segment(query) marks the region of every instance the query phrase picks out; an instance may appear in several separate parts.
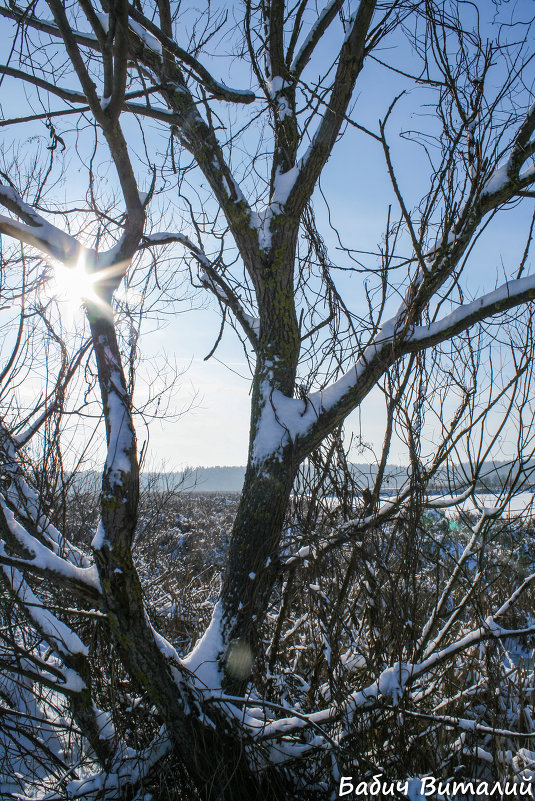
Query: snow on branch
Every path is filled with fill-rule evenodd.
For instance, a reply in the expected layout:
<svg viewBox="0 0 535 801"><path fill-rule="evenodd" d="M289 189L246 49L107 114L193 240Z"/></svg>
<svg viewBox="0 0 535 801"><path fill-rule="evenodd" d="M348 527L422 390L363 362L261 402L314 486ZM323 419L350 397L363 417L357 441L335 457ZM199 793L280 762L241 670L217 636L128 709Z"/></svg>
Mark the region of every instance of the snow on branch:
<svg viewBox="0 0 535 801"><path fill-rule="evenodd" d="M20 457L17 451L19 444L18 440L13 441L0 425L0 452L3 461L2 468L6 485L5 494L6 502L24 519L29 519L53 552L76 567L87 568L91 566L87 556L76 546L67 540L50 521L43 511L42 502L37 492L28 484L20 464Z"/></svg>
<svg viewBox="0 0 535 801"><path fill-rule="evenodd" d="M535 180L535 168L532 164L523 171L517 174L514 173L514 161L511 155L506 161L495 168L484 185L480 194L490 196L500 196L506 189L513 189L513 195L519 189L525 188L532 184Z"/></svg>
<svg viewBox="0 0 535 801"><path fill-rule="evenodd" d="M25 243L69 266L75 266L83 255L84 262L94 273L102 273L108 284L114 288L118 285L130 262L130 257L124 258L124 247L129 237L128 228L124 230L116 244L106 251L98 252L91 248L85 248L74 238L46 220L24 201L13 187L0 183L0 204L18 216L23 222L0 214L0 233Z"/></svg>
<svg viewBox="0 0 535 801"><path fill-rule="evenodd" d="M44 686L59 694L67 696L71 699L76 695L83 693L87 688L77 671L60 666L57 659L48 661L43 660L35 654L30 654L15 644L9 643L16 654L16 660L9 661L4 658L0 663L4 674L13 674ZM21 652L25 653L23 657Z"/></svg>
<svg viewBox="0 0 535 801"><path fill-rule="evenodd" d="M448 659L490 638L505 639L516 636L535 633L535 626L518 629L506 629L497 624L495 618L503 612L501 608L494 616L488 616L481 625L419 663L399 662L384 669L375 681L365 687L350 694L343 704L329 707L306 715L293 715L272 721L263 726L257 737L262 740L293 734L312 725L326 724L341 720L345 721L345 726L351 725L357 711L369 710L385 702L396 706L412 684ZM512 596L506 604L508 609L513 600ZM514 601L526 583L514 595Z"/></svg>
<svg viewBox="0 0 535 801"><path fill-rule="evenodd" d="M172 39L164 35L161 30L135 7L131 6L129 10L130 19L129 24L131 28L151 50L161 55L163 49L167 50L170 54L189 67L193 72L193 77L208 91L216 98L237 103L252 103L256 98L254 93L250 90L240 90L229 87L213 78L209 71L191 54L182 48Z"/></svg>
<svg viewBox="0 0 535 801"><path fill-rule="evenodd" d="M74 264L79 256L80 246L74 237L67 234L48 222L31 207L25 203L13 187L0 183L0 204L24 221L23 223L0 214L0 233L8 235L18 240L44 251L51 256L67 264Z"/></svg>
<svg viewBox="0 0 535 801"><path fill-rule="evenodd" d="M223 304L231 309L254 348L258 346L258 336L260 329L260 321L245 312L239 299L230 287L211 265L205 265L198 275L202 284L210 290L218 299Z"/></svg>
<svg viewBox="0 0 535 801"><path fill-rule="evenodd" d="M431 497L423 503L424 507L430 509L443 509L457 506L467 500L474 495L475 489L472 485L463 492L454 496L445 496Z"/></svg>
<svg viewBox="0 0 535 801"><path fill-rule="evenodd" d="M299 76L308 63L316 46L335 17L343 4L343 0L330 0L321 12L308 33L292 63L290 71L297 76Z"/></svg>
<svg viewBox="0 0 535 801"><path fill-rule="evenodd" d="M307 436L320 416L329 414L356 386L370 364L384 349L392 343L399 320L399 315L385 322L377 331L372 341L365 349L355 365L338 380L324 389L310 394L304 399L289 398L279 391L271 388L269 380L264 382L262 388L263 399L263 411L254 442L254 458L259 463L274 453L280 453L287 445Z"/></svg>
<svg viewBox="0 0 535 801"><path fill-rule="evenodd" d="M203 286L211 291L222 304L230 308L254 347L256 347L259 330L259 320L246 313L239 299L220 274L215 270L214 265L200 247L196 245L188 236L178 232L160 232L144 236L140 248L176 243L180 243L189 250L199 263L200 269L198 276Z"/></svg>
<svg viewBox="0 0 535 801"><path fill-rule="evenodd" d="M399 493L396 497L383 500L378 506L377 510L370 514L345 521L340 527L340 533L335 536L329 536L312 546L307 545L300 548L294 553L284 559L282 566L286 569L305 561L310 562L318 559L330 551L344 543L350 541L354 544L359 541L359 535L364 535L371 525L378 526L384 524L403 511L405 502L411 503L411 488L407 487L404 491Z"/></svg>
<svg viewBox="0 0 535 801"><path fill-rule="evenodd" d="M109 425L108 446L105 467L105 471L112 488L123 485L123 475L131 473L131 457L135 449L135 439L131 421L131 417L128 402L121 381L121 375L118 370L113 372L110 377L107 396L107 421Z"/></svg>
<svg viewBox="0 0 535 801"><path fill-rule="evenodd" d="M143 26L136 22L131 17L128 22L130 28L142 41L144 45L157 54L161 56L162 54L162 43Z"/></svg>
<svg viewBox="0 0 535 801"><path fill-rule="evenodd" d="M493 170L483 187L481 194L491 200L495 199L499 202L509 199L520 191L530 186L535 180L535 166L531 165L521 172L521 168L528 158L535 153L535 140L531 139L535 130L535 102L529 109L515 136L507 158Z"/></svg>
<svg viewBox="0 0 535 801"><path fill-rule="evenodd" d="M72 630L49 610L44 602L36 596L27 583L19 570L2 565L1 569L9 583L12 591L20 605L22 605L40 633L62 656L80 654L87 656L89 652L88 648ZM82 690L82 686L78 684L78 688ZM76 688L71 684L71 690ZM0 542L1 550L4 550Z"/></svg>
<svg viewBox="0 0 535 801"><path fill-rule="evenodd" d="M531 275L505 283L493 291L482 296L471 303L459 305L456 310L442 319L426 326L415 326L407 340L404 348L406 352L415 351L431 346L451 337L463 331L482 320L520 305L535 298L535 275Z"/></svg>
<svg viewBox="0 0 535 801"><path fill-rule="evenodd" d="M414 326L407 331L402 330L406 307L404 303L395 315L380 326L373 338L354 365L336 381L324 389L312 393L305 399L289 398L279 391L271 388L269 380L263 383L263 410L254 445L254 458L259 463L274 454L280 454L285 447L312 434L315 426L328 425L332 419L344 418L359 402L373 371L381 360L381 373L391 357L387 355L395 342L397 357L408 353L420 351L451 338L483 320L535 299L535 274L508 282L470 303L462 304L454 311L442 319L427 326Z"/></svg>
<svg viewBox="0 0 535 801"><path fill-rule="evenodd" d="M139 248L142 249L149 247L177 243L184 245L195 257L202 267L210 266L210 261L201 248L196 245L188 236L179 232L160 232L156 233L144 235L140 244Z"/></svg>
<svg viewBox="0 0 535 801"><path fill-rule="evenodd" d="M0 531L4 528L3 537L9 536L29 556L15 559L12 555L8 555L2 542L0 540L0 562L6 562L15 563L22 568L27 568L35 571L53 580L59 580L64 583L72 590L84 589L97 599L100 594L100 584L95 566L80 567L65 559L46 546L30 533L15 519L15 515L6 504L4 500L0 497Z"/></svg>
<svg viewBox="0 0 535 801"><path fill-rule="evenodd" d="M23 676L70 698L74 720L92 747L100 763L104 766L119 744L109 713L100 710L92 699L89 686L90 678L89 649L69 626L54 615L48 607L49 601L45 602L34 593L20 571L13 567L3 564L0 555L0 567L1 575L10 595L36 631L55 653L42 658L38 649L29 650L18 643L16 637L10 640L3 638L17 657L11 664L3 664L4 668L18 677Z"/></svg>
<svg viewBox="0 0 535 801"><path fill-rule="evenodd" d="M535 141L531 139L535 131L535 103L532 103L518 131L514 141L510 157L511 163L511 172L518 174L520 167L526 160L529 156L533 155L535 148Z"/></svg>
<svg viewBox="0 0 535 801"><path fill-rule="evenodd" d="M110 547L124 567L124 557L130 550L136 520L139 474L135 432L132 417L131 400L128 393L115 328L112 320L102 317L91 324L106 431L107 453L102 479L101 506L102 521L92 544L94 549L99 551L105 546Z"/></svg>
<svg viewBox="0 0 535 801"><path fill-rule="evenodd" d="M531 739L535 737L535 732L531 731L527 732L515 731L482 724L473 719L440 714L428 714L411 710L404 710L404 714L424 720L428 720L437 723L442 724L449 728L459 729L462 731L490 735L494 737L514 737L520 740ZM481 757L484 750L479 745L475 750ZM493 757L488 760L492 761Z"/></svg>
<svg viewBox="0 0 535 801"><path fill-rule="evenodd" d="M142 750L125 749L125 753L116 758L113 765L105 771L70 780L66 785L66 790L70 799L105 798L109 800L123 798L125 792L129 787L134 789L152 772L155 767L172 749L173 743L163 728L149 746ZM64 801L65 795L49 793L46 801Z"/></svg>
<svg viewBox="0 0 535 801"><path fill-rule="evenodd" d="M50 403L44 405L43 410L31 424L26 427L22 433L13 437L14 443L16 448L20 448L27 444L36 433L57 408L57 401L55 397Z"/></svg>
<svg viewBox="0 0 535 801"><path fill-rule="evenodd" d="M193 674L193 682L195 687L209 696L221 694L222 690L222 672L220 658L225 649L222 625L222 608L219 601L214 608L210 624L189 654L180 663Z"/></svg>

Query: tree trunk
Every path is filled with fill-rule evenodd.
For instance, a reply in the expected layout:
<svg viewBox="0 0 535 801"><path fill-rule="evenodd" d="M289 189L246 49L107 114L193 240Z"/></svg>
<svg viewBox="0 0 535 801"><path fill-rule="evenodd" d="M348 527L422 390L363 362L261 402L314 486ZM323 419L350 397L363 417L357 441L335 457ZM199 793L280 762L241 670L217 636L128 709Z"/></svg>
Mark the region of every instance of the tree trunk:
<svg viewBox="0 0 535 801"><path fill-rule="evenodd" d="M286 511L292 487L295 470L291 460L283 457L280 461L275 457L261 464L256 464L249 460L242 495L234 525L225 571L222 593L223 615L223 640L227 646L225 669L225 684L227 691L238 694L242 693L257 654L257 643L277 573L279 546Z"/></svg>
<svg viewBox="0 0 535 801"><path fill-rule="evenodd" d="M226 648L224 685L227 691L237 695L243 693L257 654L259 636L279 567L279 546L286 512L297 466L293 457L293 449L284 429L277 422L271 407L271 393L282 385L287 390L293 383L296 369L288 366L288 360L269 357L258 363L253 388L250 445L245 479L227 556L221 594L222 616L222 640Z"/></svg>

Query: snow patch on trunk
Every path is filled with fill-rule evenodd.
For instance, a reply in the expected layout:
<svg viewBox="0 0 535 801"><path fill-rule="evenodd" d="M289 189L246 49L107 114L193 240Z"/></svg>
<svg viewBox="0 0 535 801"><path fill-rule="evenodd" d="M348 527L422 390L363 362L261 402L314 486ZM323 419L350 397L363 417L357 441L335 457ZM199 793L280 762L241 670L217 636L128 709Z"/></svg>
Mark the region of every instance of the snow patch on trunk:
<svg viewBox="0 0 535 801"><path fill-rule="evenodd" d="M123 485L123 475L131 473L131 462L130 455L134 445L133 434L130 424L130 419L123 393L116 388L121 385L119 372L114 372L111 377L108 398L110 433L105 469L112 487Z"/></svg>
<svg viewBox="0 0 535 801"><path fill-rule="evenodd" d="M183 665L194 674L197 686L204 692L209 691L221 692L222 672L219 660L225 649L222 626L223 611L221 601L218 601L213 611L211 622L205 632L190 653L182 661Z"/></svg>
<svg viewBox="0 0 535 801"><path fill-rule="evenodd" d="M274 76L269 80L268 78L266 81L266 87L268 91L269 96L273 99L277 93L283 90L286 85L284 79L280 76Z"/></svg>
<svg viewBox="0 0 535 801"><path fill-rule="evenodd" d="M281 172L279 167L275 175L273 190L271 201L271 206L278 205L280 209L286 202L300 172L300 166L295 165L286 172Z"/></svg>
<svg viewBox="0 0 535 801"><path fill-rule="evenodd" d="M356 385L371 360L377 356L385 346L392 342L399 319L397 315L381 325L373 340L366 348L356 364L337 381L324 389L310 394L305 400L288 397L276 389L272 389L269 378L262 382L260 390L263 405L253 444L253 460L257 465L270 456L280 456L284 447L298 438L306 435L321 413L329 411L338 404L347 393Z"/></svg>

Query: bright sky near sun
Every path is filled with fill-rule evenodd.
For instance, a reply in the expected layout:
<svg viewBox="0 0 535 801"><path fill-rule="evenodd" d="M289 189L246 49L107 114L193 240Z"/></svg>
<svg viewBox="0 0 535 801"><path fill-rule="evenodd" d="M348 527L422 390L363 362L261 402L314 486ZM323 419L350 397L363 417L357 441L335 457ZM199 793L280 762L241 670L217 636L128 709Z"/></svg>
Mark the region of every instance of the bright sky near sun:
<svg viewBox="0 0 535 801"><path fill-rule="evenodd" d="M62 307L62 312L66 325L71 328L74 323L75 318L79 316L83 300L97 301L98 297L95 291L95 277L87 271L83 253L74 267L68 267L60 262L51 261L52 270L46 293L49 297L56 298Z"/></svg>
<svg viewBox="0 0 535 801"><path fill-rule="evenodd" d="M162 318L160 326L153 323L141 346L151 365L163 352L175 362L182 374L170 406L185 413L176 418L151 422L147 465L175 471L186 466L243 465L246 461L249 427L249 369L240 344L231 330L226 331L214 356L208 362L203 359L210 352L219 333L220 317L213 303L207 298L201 301L197 297L194 309ZM382 150L378 143L349 129L337 145L322 179L322 191L329 199L330 213L346 244L362 251L374 250L384 233L389 204L396 208L396 201L386 172ZM498 216L487 234L477 245L471 258L471 287L475 294L486 277L486 287L510 274L524 247L526 226L532 210L524 203L516 212ZM371 62L359 79L353 116L375 127L395 95L405 84L400 77L380 69ZM424 193L427 173L423 151L393 135L391 145L400 184L411 208L415 207ZM92 294L91 281L81 264L75 271L56 264L53 283L48 291L62 302L66 319L80 314L80 297ZM379 451L383 439L381 394L374 390L359 411L350 416L349 427ZM421 92L400 102L394 129L417 128L420 123L428 125L430 109L423 107ZM26 108L20 83L6 77L2 88L3 116L10 117ZM41 122L3 129L4 145L9 147L17 137L27 145L33 135L49 136ZM337 239L327 225L327 209L318 195L315 199L316 216L326 243L332 248L331 259L336 260ZM364 297L356 292L357 283L352 276L337 274L336 279L350 306L364 304ZM148 384L158 390L158 374L141 366L137 388L140 399L148 393ZM84 174L73 169L68 174L64 192L82 195L86 189L76 184ZM354 452L353 461L372 460L367 452ZM143 129L148 136L158 127L145 120ZM138 435L140 446L147 437L145 426L139 426ZM230 77L219 72L222 62L214 60L214 69L224 81ZM233 72L234 83L239 85L244 73ZM1 21L0 34L4 37L9 23ZM334 33L325 42L326 49L334 46ZM393 447L392 461L403 457ZM114 179L101 170L102 181Z"/></svg>

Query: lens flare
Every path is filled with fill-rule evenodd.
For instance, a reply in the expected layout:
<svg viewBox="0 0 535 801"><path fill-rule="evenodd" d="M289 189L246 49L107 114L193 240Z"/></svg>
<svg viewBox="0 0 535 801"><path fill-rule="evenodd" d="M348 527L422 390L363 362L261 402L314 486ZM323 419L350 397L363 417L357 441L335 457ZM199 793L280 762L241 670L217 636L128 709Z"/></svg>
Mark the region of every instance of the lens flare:
<svg viewBox="0 0 535 801"><path fill-rule="evenodd" d="M88 272L85 261L85 255L82 251L78 260L74 266L67 266L59 261L52 264L52 276L47 286L46 294L50 297L65 305L70 313L78 312L86 299L97 303L98 299L95 289L96 276Z"/></svg>

